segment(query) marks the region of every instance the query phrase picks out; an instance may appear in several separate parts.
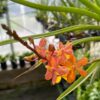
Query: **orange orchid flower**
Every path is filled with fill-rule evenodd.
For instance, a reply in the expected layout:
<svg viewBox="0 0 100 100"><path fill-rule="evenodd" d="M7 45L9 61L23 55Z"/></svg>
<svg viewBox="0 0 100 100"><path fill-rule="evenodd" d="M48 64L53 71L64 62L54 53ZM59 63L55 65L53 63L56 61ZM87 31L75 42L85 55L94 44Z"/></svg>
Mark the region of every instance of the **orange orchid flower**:
<svg viewBox="0 0 100 100"><path fill-rule="evenodd" d="M72 47L72 43L71 42L67 42L65 45L61 42L59 42L59 46L56 50L53 44L49 44L48 48L46 48L47 41L45 40L47 39L41 39L39 44L38 46L34 46L36 50L43 58L41 58L41 61L46 64L46 68L47 70L45 75L45 79L48 80L52 80L52 83L53 85L58 83L60 82L62 78L66 80L68 83L72 83L75 79L76 77L76 73L77 71L80 75L85 76L86 76L87 72L82 69L84 65L85 66L88 62L88 59L84 57L82 59L78 60L76 58L74 55ZM33 61L33 58L36 56L31 56L29 60L31 60L31 57Z"/></svg>
<svg viewBox="0 0 100 100"><path fill-rule="evenodd" d="M83 59L77 60L74 55L71 55L71 59L66 62L67 67L69 68L69 72L67 76L65 77L67 78L64 77L65 80L69 82L67 83L71 83L75 80L76 76L76 72L78 72L80 75L85 77L87 74L87 73L84 69L83 71L83 66L84 66L88 63L88 59L85 57L81 58Z"/></svg>
<svg viewBox="0 0 100 100"><path fill-rule="evenodd" d="M52 84L56 84L56 83L60 82L61 78L65 79L68 83L71 83L75 80L76 76L76 71L78 71L82 76L86 76L87 72L86 74L86 71L85 71L81 68L88 63L88 59L86 58L85 57L78 61L77 60L74 55L73 52L72 48L72 44L71 43L67 43L65 46L64 48L64 46L61 42L60 45L60 49L54 51L54 52L51 57L48 61L48 65L46 66L47 70L46 74L45 75L45 79L48 80L52 79Z"/></svg>
<svg viewBox="0 0 100 100"><path fill-rule="evenodd" d="M60 66L59 63L59 59L53 56L49 59L51 60L49 61L47 66L46 64L46 68L47 70L45 75L45 79L48 80L52 79L52 83L53 85L60 82L62 77L62 75L69 73L68 72L67 68L64 66Z"/></svg>
<svg viewBox="0 0 100 100"><path fill-rule="evenodd" d="M59 49L63 51L62 52L69 54L72 54L73 53L72 44L71 42L67 42L65 45L61 42L59 42Z"/></svg>
<svg viewBox="0 0 100 100"><path fill-rule="evenodd" d="M71 56L73 56L72 60L74 58L73 62L71 61L66 61L66 65L61 66L60 64L59 66L59 61L57 64L57 59L52 58L50 61L51 64L49 64L46 66L47 70L45 75L45 79L48 80L52 79L52 84L55 84L60 82L61 78L65 79L68 83L71 83L75 80L76 76L76 72L80 72L78 73L85 77L87 75L86 71L83 70L82 67L87 64L88 61L86 57L85 59L85 57L81 59L78 61L76 61L76 57L75 59L74 55Z"/></svg>

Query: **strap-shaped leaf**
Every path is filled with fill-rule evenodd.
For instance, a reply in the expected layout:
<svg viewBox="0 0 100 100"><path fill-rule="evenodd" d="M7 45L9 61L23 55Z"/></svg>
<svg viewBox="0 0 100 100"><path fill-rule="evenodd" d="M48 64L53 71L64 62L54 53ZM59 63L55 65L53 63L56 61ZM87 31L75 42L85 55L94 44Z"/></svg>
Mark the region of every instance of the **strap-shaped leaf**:
<svg viewBox="0 0 100 100"><path fill-rule="evenodd" d="M36 65L31 66L28 70L22 73L15 77L12 81L13 81L22 76L36 69L42 64L41 60L38 61L34 64Z"/></svg>
<svg viewBox="0 0 100 100"><path fill-rule="evenodd" d="M74 90L79 86L85 81L87 80L85 79L88 79L91 74L92 74L98 63L99 62L95 62L91 64L87 70L88 74L86 77L82 77L82 76L77 80L67 89L56 99L58 100L62 100L62 98L63 98L73 91Z"/></svg>
<svg viewBox="0 0 100 100"><path fill-rule="evenodd" d="M90 37L81 39L75 40L73 41L73 45L75 45L88 42L93 41L100 41L100 36L96 36L94 37Z"/></svg>
<svg viewBox="0 0 100 100"><path fill-rule="evenodd" d="M79 0L79 1L91 10L92 10L96 13L100 15L100 7L99 7L94 4L93 4L92 0L91 2L88 0Z"/></svg>
<svg viewBox="0 0 100 100"><path fill-rule="evenodd" d="M71 26L64 28L54 31L42 34L32 35L30 36L33 37L35 39L40 38L52 36L59 34L61 34L65 32L70 32L78 30L84 31L82 30L90 30L88 29L95 30L100 30L100 26L92 25L73 25L75 26ZM15 40L11 39L9 40L1 41L0 43L0 47L2 45L5 45L11 43L18 42ZM29 36L24 36L26 37L22 37L22 39L27 40ZM100 40L100 39L99 35L97 39L97 37L94 37L95 41L96 39L99 40ZM88 39L88 38L87 37L87 39ZM82 39L82 41L83 41L83 40ZM90 41L90 40L89 39L89 41Z"/></svg>
<svg viewBox="0 0 100 100"><path fill-rule="evenodd" d="M72 7L58 6L48 6L40 4L38 4L24 0L10 0L12 1L26 6L37 9L41 10L50 11L63 12L69 13L67 12L72 13L74 13L82 15L85 15L95 19L99 21L100 21L100 16L98 14L94 13L91 11L89 11L83 8L79 9L81 8Z"/></svg>

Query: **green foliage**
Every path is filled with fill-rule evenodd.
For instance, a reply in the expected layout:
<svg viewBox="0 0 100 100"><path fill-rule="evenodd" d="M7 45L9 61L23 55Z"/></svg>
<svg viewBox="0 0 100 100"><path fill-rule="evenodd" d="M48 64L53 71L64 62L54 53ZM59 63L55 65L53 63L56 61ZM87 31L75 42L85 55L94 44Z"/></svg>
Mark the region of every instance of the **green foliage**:
<svg viewBox="0 0 100 100"><path fill-rule="evenodd" d="M6 7L6 0L0 0L0 14L4 13L6 10L3 9Z"/></svg>
<svg viewBox="0 0 100 100"><path fill-rule="evenodd" d="M4 56L0 55L0 62L5 62L9 57L8 53L7 55Z"/></svg>
<svg viewBox="0 0 100 100"><path fill-rule="evenodd" d="M93 0L95 1L97 6L99 7L100 5L100 0Z"/></svg>
<svg viewBox="0 0 100 100"><path fill-rule="evenodd" d="M9 54L8 56L9 60L14 61L18 60L17 59L17 54Z"/></svg>
<svg viewBox="0 0 100 100"><path fill-rule="evenodd" d="M100 79L100 61L99 64L94 71L92 76L91 77L90 83L93 83L95 81L99 81Z"/></svg>
<svg viewBox="0 0 100 100"><path fill-rule="evenodd" d="M56 6L48 6L39 4L35 4L35 3L24 0L10 0L17 3L22 4L29 7L41 10L46 11L53 11L60 12L64 12L69 13L67 12L72 13L74 13L82 15L85 15L93 18L99 21L100 20L100 16L97 14L90 11L86 9L82 8L81 9L76 7L70 7Z"/></svg>
<svg viewBox="0 0 100 100"><path fill-rule="evenodd" d="M78 0L88 8L98 14L100 14L100 8L98 6L94 5L92 1L91 2L88 0Z"/></svg>
<svg viewBox="0 0 100 100"><path fill-rule="evenodd" d="M100 100L100 80L98 81L96 81L91 84L86 85L86 86L85 90L81 90L81 94L79 98L79 100Z"/></svg>

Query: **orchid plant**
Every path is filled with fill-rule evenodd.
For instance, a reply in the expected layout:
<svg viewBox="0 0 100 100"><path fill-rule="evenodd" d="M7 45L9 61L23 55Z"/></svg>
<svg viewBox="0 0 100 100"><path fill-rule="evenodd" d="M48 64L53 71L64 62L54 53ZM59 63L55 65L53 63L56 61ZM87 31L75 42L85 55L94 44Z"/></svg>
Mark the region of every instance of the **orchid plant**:
<svg viewBox="0 0 100 100"><path fill-rule="evenodd" d="M74 25L50 32L42 34L34 35L33 35L29 37L20 37L18 36L16 31L12 31L9 27L3 24L2 23L2 27L5 31L6 29L6 33L14 38L14 39L0 42L0 45L4 45L9 43L18 41L32 51L35 53L31 55L24 58L25 60L30 61L36 61L36 64L27 71L16 77L17 78L26 73L38 67L43 63L44 63L46 70L45 79L47 80L51 80L53 85L59 83L63 78L66 82L71 83L73 84L63 92L57 99L57 100L61 100L63 98L78 87L80 85L91 75L99 64L100 60L100 58L96 59L89 60L88 58L84 57L80 59L78 59L75 57L73 47L78 44L86 43L92 41L100 41L100 36L90 37L77 40L75 40L71 42L70 41L64 44L61 42L58 43L58 47L54 47L56 46L53 44L49 44L47 47L47 40L44 38L47 37L65 33L66 32L70 32L88 30L100 30L100 28L99 24L97 25L94 24L96 23L88 24L80 24L79 22L79 25ZM49 6L38 4L24 0L11 0L11 1L30 7L35 9L44 10L42 11L60 12L77 14L81 15L81 17L85 15L86 16L90 17L93 20L97 22L99 22L100 20L100 4L99 0L92 0L94 1L88 0L79 0L79 2L83 4L85 7L85 8L73 6L69 7L65 6ZM34 40L37 38L42 38L40 41L39 45L35 45ZM77 73L78 74L82 75L76 80L75 81ZM83 69L83 68L86 64L88 67L86 71L84 70ZM26 40L28 39L31 44L30 46L25 40ZM63 2L64 3L65 3L64 0L62 0Z"/></svg>

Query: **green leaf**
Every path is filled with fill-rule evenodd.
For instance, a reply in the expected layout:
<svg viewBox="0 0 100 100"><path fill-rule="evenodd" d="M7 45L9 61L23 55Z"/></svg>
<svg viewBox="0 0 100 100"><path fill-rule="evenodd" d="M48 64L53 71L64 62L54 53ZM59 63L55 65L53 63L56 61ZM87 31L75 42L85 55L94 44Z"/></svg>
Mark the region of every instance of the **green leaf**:
<svg viewBox="0 0 100 100"><path fill-rule="evenodd" d="M75 40L71 43L73 43L73 45L75 45L88 42L93 41L100 41L100 36L93 36L95 37L90 37L81 39Z"/></svg>
<svg viewBox="0 0 100 100"><path fill-rule="evenodd" d="M98 63L99 62L95 62L91 64L87 70L88 75L86 77L82 77L82 76L77 80L67 89L56 99L59 100L60 100L66 96L78 87L85 81L87 80L85 79L88 79L91 74L92 74Z"/></svg>
<svg viewBox="0 0 100 100"><path fill-rule="evenodd" d="M100 30L100 26L92 25L75 25L73 26L72 26L64 28L54 31L42 34L32 35L30 36L33 37L35 39L46 37L52 36L64 33L65 32L70 32L78 30L82 30L80 31L92 29L95 30ZM11 39L9 40L1 41L0 43L0 47L2 45L5 45L11 43L18 42L15 40ZM22 37L22 39L27 40L29 36L24 36L26 37ZM95 39L100 40L100 36L96 37L94 37L94 40L97 40ZM82 41L83 43L84 40L81 40L80 43ZM79 42L79 41L75 41L75 43ZM89 41L91 41L90 39ZM89 38L88 37L88 39L89 39ZM86 38L86 40L87 40L87 39Z"/></svg>
<svg viewBox="0 0 100 100"><path fill-rule="evenodd" d="M95 0L95 1L98 6L99 8L100 6L100 0Z"/></svg>
<svg viewBox="0 0 100 100"><path fill-rule="evenodd" d="M64 6L67 6L67 2L66 2L63 0L61 0L61 1Z"/></svg>
<svg viewBox="0 0 100 100"><path fill-rule="evenodd" d="M87 0L79 0L79 1L91 10L92 10L96 13L100 15L100 7L97 6L92 3L94 2Z"/></svg>
<svg viewBox="0 0 100 100"><path fill-rule="evenodd" d="M4 11L0 9L0 13L2 13Z"/></svg>
<svg viewBox="0 0 100 100"><path fill-rule="evenodd" d="M92 12L93 11L89 11L83 8L79 9L81 8L72 7L58 6L48 6L40 4L38 4L24 0L10 0L12 1L26 6L37 9L41 10L50 11L63 12L69 13L67 12L72 13L74 13L82 15L85 15L93 18L99 21L100 21L100 15L97 14Z"/></svg>
<svg viewBox="0 0 100 100"><path fill-rule="evenodd" d="M65 0L68 2L69 6L74 7L75 7L74 3L72 1L68 0Z"/></svg>
<svg viewBox="0 0 100 100"><path fill-rule="evenodd" d="M35 65L31 66L28 70L22 73L15 77L12 81L13 81L22 76L38 68L42 63L40 60L36 62Z"/></svg>

